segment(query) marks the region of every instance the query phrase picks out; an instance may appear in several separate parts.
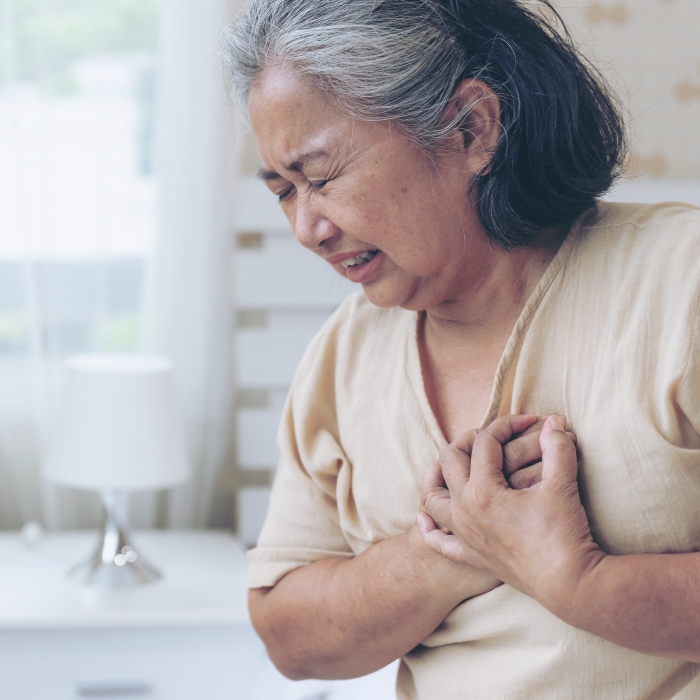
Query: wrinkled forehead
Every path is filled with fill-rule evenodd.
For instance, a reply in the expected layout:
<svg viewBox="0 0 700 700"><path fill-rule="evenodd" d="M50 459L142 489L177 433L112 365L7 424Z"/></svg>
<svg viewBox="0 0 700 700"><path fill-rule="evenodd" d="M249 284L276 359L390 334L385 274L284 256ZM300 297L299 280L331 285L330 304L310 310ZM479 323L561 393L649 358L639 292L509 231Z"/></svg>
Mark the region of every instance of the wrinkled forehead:
<svg viewBox="0 0 700 700"><path fill-rule="evenodd" d="M249 115L260 153L265 167L275 167L282 163L294 162L303 153L311 151L332 150L352 136L353 121L340 111L332 97L318 87L306 76L292 68L279 65L271 65L262 71L252 85L249 98Z"/></svg>

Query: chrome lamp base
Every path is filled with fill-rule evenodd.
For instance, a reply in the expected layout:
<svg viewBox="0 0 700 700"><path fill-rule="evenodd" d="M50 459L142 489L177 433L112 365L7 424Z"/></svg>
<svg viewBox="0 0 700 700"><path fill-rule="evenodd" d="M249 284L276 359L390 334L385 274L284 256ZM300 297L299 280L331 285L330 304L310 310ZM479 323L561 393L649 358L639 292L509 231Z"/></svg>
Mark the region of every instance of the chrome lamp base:
<svg viewBox="0 0 700 700"><path fill-rule="evenodd" d="M130 543L128 533L128 494L124 492L104 492L100 494L103 508L103 522L97 546L90 556L72 567L67 573L68 578L75 583L104 588L129 588L150 583L161 578L161 574L153 567L144 561Z"/></svg>

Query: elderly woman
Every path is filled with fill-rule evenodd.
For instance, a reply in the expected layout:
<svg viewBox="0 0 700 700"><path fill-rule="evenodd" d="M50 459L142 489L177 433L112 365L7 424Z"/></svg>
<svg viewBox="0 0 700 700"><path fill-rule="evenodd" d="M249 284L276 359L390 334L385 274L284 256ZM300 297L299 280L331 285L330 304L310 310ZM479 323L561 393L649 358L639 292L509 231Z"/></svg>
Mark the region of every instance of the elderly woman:
<svg viewBox="0 0 700 700"><path fill-rule="evenodd" d="M614 205L597 201L617 176L624 158L624 136L618 111L598 75L578 54L546 2L527 7L516 0L253 0L226 33L226 53L238 96L248 110L262 159L261 176L277 196L299 242L363 289L344 303L312 341L297 372L279 431L281 460L259 546L250 553L250 612L275 664L290 677L346 678L369 673L401 657L398 690L401 699L687 699L700 697L700 333L700 212L684 205Z"/></svg>

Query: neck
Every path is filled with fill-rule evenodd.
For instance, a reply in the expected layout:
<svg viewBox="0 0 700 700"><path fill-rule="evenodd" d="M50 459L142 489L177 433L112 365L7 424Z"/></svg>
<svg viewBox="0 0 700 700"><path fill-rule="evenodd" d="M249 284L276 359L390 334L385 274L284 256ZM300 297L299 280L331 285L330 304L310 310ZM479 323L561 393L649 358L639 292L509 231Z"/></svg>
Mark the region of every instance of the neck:
<svg viewBox="0 0 700 700"><path fill-rule="evenodd" d="M460 341L467 337L473 340L501 335L505 330L509 333L532 293L557 252L567 233L566 228L544 232L537 247L507 251L488 246L480 260L480 267L478 275L470 274L467 283L456 282L455 289L441 304L426 310L426 332L448 343L450 338Z"/></svg>

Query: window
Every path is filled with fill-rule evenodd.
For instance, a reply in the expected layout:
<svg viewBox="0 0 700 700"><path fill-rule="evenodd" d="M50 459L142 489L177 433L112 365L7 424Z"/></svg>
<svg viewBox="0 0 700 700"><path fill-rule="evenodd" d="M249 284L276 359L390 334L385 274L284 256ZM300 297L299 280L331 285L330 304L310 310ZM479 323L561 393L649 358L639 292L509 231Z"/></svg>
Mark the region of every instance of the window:
<svg viewBox="0 0 700 700"><path fill-rule="evenodd" d="M156 226L156 185L152 172L152 155L156 54L159 8L157 0L0 0L0 315L0 393L21 393L26 387L30 369L39 359L45 368L69 354L87 351L130 351L136 349Z"/></svg>

